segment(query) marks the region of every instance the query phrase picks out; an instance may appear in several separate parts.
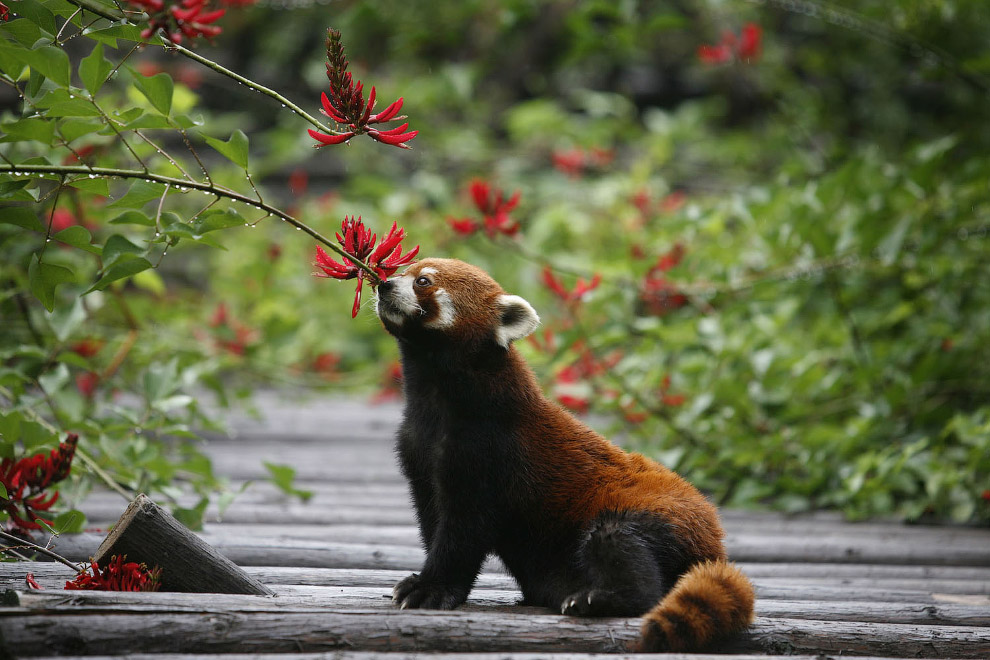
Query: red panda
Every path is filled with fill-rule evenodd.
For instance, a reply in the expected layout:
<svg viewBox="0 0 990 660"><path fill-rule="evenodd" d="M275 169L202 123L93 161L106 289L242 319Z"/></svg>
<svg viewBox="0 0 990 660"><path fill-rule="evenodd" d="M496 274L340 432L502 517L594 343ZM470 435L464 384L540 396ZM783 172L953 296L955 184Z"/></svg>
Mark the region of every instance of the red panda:
<svg viewBox="0 0 990 660"><path fill-rule="evenodd" d="M519 584L524 604L550 607L568 616L644 616L638 651L698 650L729 634L745 629L753 619L754 593L749 580L727 559L722 540L724 535L714 506L692 485L667 468L638 454L624 452L545 397L535 377L511 342L529 335L539 324L539 316L525 299L507 293L483 270L453 259L425 259L377 287L376 312L387 331L397 339L402 359L405 408L396 443L399 462L409 485L426 554L424 568L395 585L392 600L402 608L452 609L465 602L487 555L497 555Z"/></svg>

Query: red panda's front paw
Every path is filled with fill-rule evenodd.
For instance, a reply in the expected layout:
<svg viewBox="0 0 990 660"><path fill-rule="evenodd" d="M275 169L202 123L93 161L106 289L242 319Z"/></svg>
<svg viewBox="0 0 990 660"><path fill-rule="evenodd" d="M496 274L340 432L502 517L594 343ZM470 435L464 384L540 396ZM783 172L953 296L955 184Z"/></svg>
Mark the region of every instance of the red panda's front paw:
<svg viewBox="0 0 990 660"><path fill-rule="evenodd" d="M466 600L467 594L463 589L441 584L424 582L418 574L413 574L398 583L393 590L393 602L402 609L436 609L447 610L456 608Z"/></svg>

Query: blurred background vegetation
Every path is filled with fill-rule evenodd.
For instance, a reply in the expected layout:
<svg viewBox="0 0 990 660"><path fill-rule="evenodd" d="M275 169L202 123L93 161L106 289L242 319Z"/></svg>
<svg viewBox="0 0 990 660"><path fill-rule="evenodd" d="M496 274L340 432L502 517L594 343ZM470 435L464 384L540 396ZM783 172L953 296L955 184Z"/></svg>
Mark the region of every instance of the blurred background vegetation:
<svg viewBox="0 0 990 660"><path fill-rule="evenodd" d="M534 304L545 322L533 340L519 344L552 395L577 411L594 413L602 428L680 471L722 505L800 511L831 507L852 516L990 523L990 74L990 11L983 0L703 1L403 0L317 2L287 0L228 8L219 37L195 50L315 112L325 86L325 27L340 29L354 73L387 102L403 95L411 128L420 130L408 153L364 139L315 150L300 117L187 59L150 47L130 56L129 65L145 75L163 70L176 81L171 111L187 113L215 138L240 128L250 139L251 176L266 198L328 236L352 213L380 232L397 221L423 256L452 256L473 262ZM76 276L58 288L51 314L31 294L29 267L45 236L18 224L0 224L1 401L7 417L29 426L33 408L57 431L78 430L102 466L126 487L177 494L182 480L205 497L222 487L196 449L195 437L208 421L199 398L206 386L225 401L273 386L384 399L394 394L397 352L367 302L355 321L349 315L353 287L311 277L314 241L273 218L176 244L154 269L86 296L99 268L82 249L55 254ZM456 231L454 220L481 220L467 190L477 180L520 197L515 236ZM140 246L148 228L108 223L122 213L97 192L75 189L57 204L102 241L115 233ZM113 134L83 133L72 145L111 165L127 158ZM61 162L67 150L9 138L0 139L6 157ZM242 186L245 172L213 153L203 153L214 179ZM29 114L10 85L0 89L4 123ZM109 104L148 104L120 79L105 92ZM187 220L203 201L178 197L168 208ZM82 38L64 46L74 59L91 52ZM118 367L108 369L133 330L138 336ZM597 276L599 283L580 295L566 293ZM52 198L32 207L47 222ZM40 2L65 17L67 2ZM133 45L122 40L111 58L124 56ZM110 195L118 200L127 186L112 181ZM154 159L152 148L135 140L134 148ZM161 140L181 150L175 135Z"/></svg>

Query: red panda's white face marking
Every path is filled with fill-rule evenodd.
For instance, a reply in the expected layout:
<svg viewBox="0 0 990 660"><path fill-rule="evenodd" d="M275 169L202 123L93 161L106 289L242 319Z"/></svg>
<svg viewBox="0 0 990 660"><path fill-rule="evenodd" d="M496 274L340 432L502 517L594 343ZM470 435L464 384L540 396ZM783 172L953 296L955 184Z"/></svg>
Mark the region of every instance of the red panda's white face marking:
<svg viewBox="0 0 990 660"><path fill-rule="evenodd" d="M412 338L423 331L441 333L452 342L493 341L505 348L513 341L531 333L539 325L539 318L532 306L519 296L506 294L496 282L482 270L460 261L447 259L426 259L411 266L401 275L377 287L376 312L389 332L398 337Z"/></svg>

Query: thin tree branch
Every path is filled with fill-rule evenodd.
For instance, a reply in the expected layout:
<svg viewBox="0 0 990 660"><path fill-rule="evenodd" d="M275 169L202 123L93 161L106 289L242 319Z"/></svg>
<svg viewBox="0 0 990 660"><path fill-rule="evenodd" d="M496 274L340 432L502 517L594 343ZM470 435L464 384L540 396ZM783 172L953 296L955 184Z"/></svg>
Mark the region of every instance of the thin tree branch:
<svg viewBox="0 0 990 660"><path fill-rule="evenodd" d="M55 175L82 174L94 174L107 177L132 178L200 191L239 202L266 212L299 229L366 272L368 280L374 285L380 284L382 279L368 264L345 251L339 244L329 239L314 229L274 206L254 199L220 186L208 183L192 182L182 179L160 175L150 172L117 168L61 165L20 164L16 165L0 164L0 174L13 172Z"/></svg>

